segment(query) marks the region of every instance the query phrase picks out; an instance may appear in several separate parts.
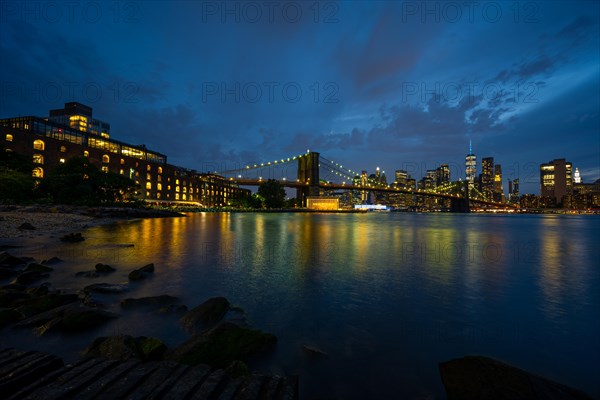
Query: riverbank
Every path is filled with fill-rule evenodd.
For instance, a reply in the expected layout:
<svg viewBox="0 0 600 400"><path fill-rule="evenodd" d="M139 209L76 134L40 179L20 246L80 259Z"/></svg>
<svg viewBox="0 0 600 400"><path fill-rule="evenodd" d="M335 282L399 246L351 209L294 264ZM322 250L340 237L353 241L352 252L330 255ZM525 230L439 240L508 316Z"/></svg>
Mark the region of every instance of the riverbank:
<svg viewBox="0 0 600 400"><path fill-rule="evenodd" d="M121 220L143 218L181 217L185 215L173 211L149 209L118 207L85 207L60 205L56 206L27 206L5 205L0 207L0 240L11 242L19 239L54 238L67 234L84 230L94 226L109 224Z"/></svg>

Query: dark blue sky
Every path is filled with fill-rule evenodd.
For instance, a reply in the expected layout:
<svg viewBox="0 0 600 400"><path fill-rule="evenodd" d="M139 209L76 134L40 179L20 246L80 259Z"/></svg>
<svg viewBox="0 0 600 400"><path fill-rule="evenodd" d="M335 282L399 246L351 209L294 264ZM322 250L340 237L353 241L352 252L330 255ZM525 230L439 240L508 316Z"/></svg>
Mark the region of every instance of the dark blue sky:
<svg viewBox="0 0 600 400"><path fill-rule="evenodd" d="M599 3L594 1L546 2L303 2L53 2L49 3L2 1L0 19L0 117L23 115L47 115L48 109L61 107L66 101L79 101L94 107L94 117L111 122L111 137L165 152L171 163L201 170L222 170L252 162L273 160L313 150L354 170L382 168L391 179L394 169L407 168L417 178L441 163L450 163L453 177L464 176L464 158L471 138L480 173L480 157L491 156L503 166L504 180L521 177L521 192L539 193L539 163L565 157L581 170L585 183L600 178L600 107Z"/></svg>

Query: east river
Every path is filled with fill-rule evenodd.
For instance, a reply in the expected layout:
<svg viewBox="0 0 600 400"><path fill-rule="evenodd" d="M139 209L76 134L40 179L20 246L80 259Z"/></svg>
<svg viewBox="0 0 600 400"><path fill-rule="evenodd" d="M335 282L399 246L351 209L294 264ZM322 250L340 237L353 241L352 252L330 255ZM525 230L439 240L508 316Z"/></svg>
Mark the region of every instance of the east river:
<svg viewBox="0 0 600 400"><path fill-rule="evenodd" d="M128 271L153 261L157 270L152 278L136 284L132 292L106 298L116 305L121 298L171 294L192 308L212 296L224 296L245 310L251 326L278 335L278 344L274 352L250 362L253 369L270 373L299 375L301 399L324 398L353 399L380 398L446 398L437 367L440 362L472 353L489 356L580 389L600 399L600 263L600 216L432 214L394 213L342 214L276 213L199 213L180 218L148 219L91 228L83 233L87 241L75 244L40 244L30 255L38 259L57 256L65 260L51 275L52 286L73 291L95 282L125 283ZM96 336L122 334L157 336L171 347L188 337L178 326L176 316L130 313L87 335L37 337L25 331L16 335L4 329L5 344L54 352L71 360ZM113 265L118 271L100 280L73 276L76 271L92 269L97 261ZM313 357L301 349L306 345L320 349L328 355Z"/></svg>

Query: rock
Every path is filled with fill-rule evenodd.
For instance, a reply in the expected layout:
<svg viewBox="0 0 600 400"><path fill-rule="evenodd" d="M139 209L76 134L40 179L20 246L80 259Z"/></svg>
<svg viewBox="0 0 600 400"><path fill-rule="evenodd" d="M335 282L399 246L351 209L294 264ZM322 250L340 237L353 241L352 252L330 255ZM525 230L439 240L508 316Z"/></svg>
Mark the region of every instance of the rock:
<svg viewBox="0 0 600 400"><path fill-rule="evenodd" d="M98 272L94 271L78 271L80 272L76 272L75 275L77 277L96 278L100 276L100 275Z"/></svg>
<svg viewBox="0 0 600 400"><path fill-rule="evenodd" d="M36 228L34 226L27 222L23 223L17 228L20 230L36 230Z"/></svg>
<svg viewBox="0 0 600 400"><path fill-rule="evenodd" d="M43 260L40 264L51 265L57 264L63 262L63 260L57 257L53 257L47 260Z"/></svg>
<svg viewBox="0 0 600 400"><path fill-rule="evenodd" d="M139 280L144 279L150 274L154 272L154 264L149 264L139 269L131 271L127 277L131 280Z"/></svg>
<svg viewBox="0 0 600 400"><path fill-rule="evenodd" d="M179 302L179 300L177 297L166 295L157 296L138 298L131 298L125 299L120 302L121 307L126 309L139 308L158 308L162 306L172 305Z"/></svg>
<svg viewBox="0 0 600 400"><path fill-rule="evenodd" d="M42 285L38 287L28 288L24 291L29 294L30 294L35 297L38 297L46 295L49 293L49 287L45 284Z"/></svg>
<svg viewBox="0 0 600 400"><path fill-rule="evenodd" d="M250 371L247 365L242 361L238 360L235 360L229 364L225 369L225 373L226 372L233 378L248 376L250 375Z"/></svg>
<svg viewBox="0 0 600 400"><path fill-rule="evenodd" d="M37 271L25 271L27 272L22 272L20 275L15 278L14 282L19 284L23 284L26 285L45 278L49 277L49 274Z"/></svg>
<svg viewBox="0 0 600 400"><path fill-rule="evenodd" d="M0 268L0 279L4 279L13 277L19 274L19 271L11 268L1 267Z"/></svg>
<svg viewBox="0 0 600 400"><path fill-rule="evenodd" d="M39 327L54 319L60 319L66 310L75 307L79 307L78 304L69 303L32 316L24 319L15 326L22 328L35 327Z"/></svg>
<svg viewBox="0 0 600 400"><path fill-rule="evenodd" d="M77 332L87 330L101 325L110 320L118 317L118 314L95 308L85 307L73 307L65 310L61 318L56 321L51 321L43 326L41 328L38 332L39 334L43 334L51 330L59 330L63 332Z"/></svg>
<svg viewBox="0 0 600 400"><path fill-rule="evenodd" d="M54 270L53 268L41 264L35 263L29 263L25 269L24 271L29 271L46 272L50 272Z"/></svg>
<svg viewBox="0 0 600 400"><path fill-rule="evenodd" d="M68 242L73 243L84 241L85 239L82 235L81 233L71 233L63 236L60 240L64 242Z"/></svg>
<svg viewBox="0 0 600 400"><path fill-rule="evenodd" d="M10 324L17 321L22 317L18 312L13 309L7 308L0 308L0 328Z"/></svg>
<svg viewBox="0 0 600 400"><path fill-rule="evenodd" d="M2 289L0 292L0 307L10 307L22 300L30 299L33 296L20 290L6 289Z"/></svg>
<svg viewBox="0 0 600 400"><path fill-rule="evenodd" d="M27 286L21 284L11 283L0 287L0 292L6 290L11 291L24 292L27 288Z"/></svg>
<svg viewBox="0 0 600 400"><path fill-rule="evenodd" d="M257 330L239 326L230 322L222 322L213 328L196 335L168 353L165 358L190 365L205 364L220 368L224 368L235 360L244 360L253 355L270 350L275 346L277 339L274 335Z"/></svg>
<svg viewBox="0 0 600 400"><path fill-rule="evenodd" d="M85 356L102 357L123 361L133 358L138 358L144 361L157 361L162 359L162 356L167 349L166 345L161 341L155 338L139 337L135 338L128 335L118 335L120 336L103 337L97 338L84 352Z"/></svg>
<svg viewBox="0 0 600 400"><path fill-rule="evenodd" d="M14 256L5 251L0 253L0 266L3 266L8 267L20 265L25 264L25 262L19 258Z"/></svg>
<svg viewBox="0 0 600 400"><path fill-rule="evenodd" d="M72 303L78 300L78 296L75 294L48 294L38 297L36 297L19 301L15 309L17 311L25 317L29 317L48 311L66 304Z"/></svg>
<svg viewBox="0 0 600 400"><path fill-rule="evenodd" d="M96 284L89 285L84 288L84 292L92 292L101 293L114 294L123 293L129 291L128 285L120 284L98 283Z"/></svg>
<svg viewBox="0 0 600 400"><path fill-rule="evenodd" d="M307 345L302 345L302 350L308 355L313 356L317 356L321 357L323 356L327 356L327 353L320 349L319 348Z"/></svg>
<svg viewBox="0 0 600 400"><path fill-rule="evenodd" d="M215 297L207 300L202 304L187 312L180 320L180 324L189 332L196 333L201 331L222 320L225 315L230 308L230 302L224 297Z"/></svg>
<svg viewBox="0 0 600 400"><path fill-rule="evenodd" d="M466 400L475 399L492 400L499 399L537 399L560 400L592 399L588 395L580 391L538 376L488 357L476 356L465 356L465 357L444 362L439 364L440 374L449 400L458 399Z"/></svg>
<svg viewBox="0 0 600 400"><path fill-rule="evenodd" d="M95 265L95 270L98 272L104 272L106 273L115 271L116 269L106 264L99 263Z"/></svg>

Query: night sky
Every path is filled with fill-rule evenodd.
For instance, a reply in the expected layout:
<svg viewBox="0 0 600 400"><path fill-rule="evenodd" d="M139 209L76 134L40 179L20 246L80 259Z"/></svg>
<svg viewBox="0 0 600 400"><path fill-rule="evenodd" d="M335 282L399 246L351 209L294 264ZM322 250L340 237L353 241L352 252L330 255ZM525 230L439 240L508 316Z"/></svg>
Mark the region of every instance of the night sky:
<svg viewBox="0 0 600 400"><path fill-rule="evenodd" d="M508 179L521 178L521 193L539 193L539 164L564 157L580 170L585 183L600 178L600 108L599 3L594 1L548 2L399 2L388 1L302 2L57 2L47 3L2 1L0 19L0 117L47 114L49 109L60 108L66 101L78 101L94 107L94 117L111 123L111 138L142 145L166 154L170 163L200 170L218 170L315 151L354 170L373 172L379 165L393 181L394 169L407 169L417 179L441 163L450 163L453 179L464 175L464 160L471 138L479 169L482 156L493 156L503 167L505 192Z"/></svg>

